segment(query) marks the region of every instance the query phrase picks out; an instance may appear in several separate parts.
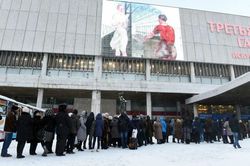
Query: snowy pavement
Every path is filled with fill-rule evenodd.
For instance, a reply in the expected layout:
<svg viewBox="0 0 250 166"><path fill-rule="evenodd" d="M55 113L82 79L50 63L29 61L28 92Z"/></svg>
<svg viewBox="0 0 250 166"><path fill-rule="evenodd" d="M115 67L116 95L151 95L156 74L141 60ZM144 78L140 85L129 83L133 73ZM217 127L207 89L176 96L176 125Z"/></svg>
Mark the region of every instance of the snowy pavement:
<svg viewBox="0 0 250 166"><path fill-rule="evenodd" d="M241 149L234 149L232 145L219 142L211 144L206 143L196 144L192 143L188 145L185 144L169 143L159 145L155 144L141 147L136 150L114 148L110 148L107 150L101 150L98 152L92 152L88 150L81 152L75 150L76 154L67 154L66 156L62 157L55 156L55 154L51 154L46 157L41 157L42 149L40 145L37 147L37 156L29 156L29 144L26 144L23 155L27 156L23 159L16 159L16 141L13 141L9 149L9 153L13 155L11 158L4 158L0 157L0 165L3 166L157 166L197 166L238 166L249 165L250 161L250 139L245 139L244 141L240 141ZM2 143L1 141L0 146L2 148Z"/></svg>

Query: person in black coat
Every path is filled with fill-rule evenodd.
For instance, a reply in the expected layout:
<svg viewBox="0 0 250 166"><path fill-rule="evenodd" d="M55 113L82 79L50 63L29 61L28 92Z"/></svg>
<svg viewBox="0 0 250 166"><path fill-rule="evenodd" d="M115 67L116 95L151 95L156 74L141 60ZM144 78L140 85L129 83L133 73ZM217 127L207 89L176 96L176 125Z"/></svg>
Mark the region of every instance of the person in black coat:
<svg viewBox="0 0 250 166"><path fill-rule="evenodd" d="M104 127L102 137L102 149L108 149L109 145L109 141L110 137L109 136L110 132L110 128L109 115L108 113L104 113L103 116Z"/></svg>
<svg viewBox="0 0 250 166"><path fill-rule="evenodd" d="M92 112L90 112L89 117L88 115L87 120L85 124L86 126L87 133L87 137L89 137L88 143L89 141L89 149L93 149L92 144L93 135L91 131L91 129L94 124L93 124L95 120L94 117L94 113ZM86 139L84 142L84 149L86 149Z"/></svg>
<svg viewBox="0 0 250 166"><path fill-rule="evenodd" d="M119 122L118 116L115 115L111 122L110 126L111 130L111 133L112 143L115 148L118 142L118 147L122 146L121 145L119 130L118 125L118 120Z"/></svg>
<svg viewBox="0 0 250 166"><path fill-rule="evenodd" d="M119 118L118 127L119 125L119 130L121 138L122 148L127 148L128 136L128 130L130 121L128 117L125 112L122 112Z"/></svg>
<svg viewBox="0 0 250 166"><path fill-rule="evenodd" d="M44 134L43 130L44 126L42 119L42 113L38 111L35 111L34 114L33 120L33 124L32 128L33 126L32 139L30 141L30 149L29 151L30 155L36 155L36 152L37 144L40 143L43 145L43 140Z"/></svg>
<svg viewBox="0 0 250 166"><path fill-rule="evenodd" d="M43 156L47 156L47 154L52 153L53 153L52 148L53 141L54 137L55 129L55 119L54 112L51 110L46 110L44 118L41 120L43 120L44 128L44 141L43 150L44 148Z"/></svg>
<svg viewBox="0 0 250 166"><path fill-rule="evenodd" d="M69 113L71 126L70 131L68 138L66 150L67 153L71 154L75 153L73 152L75 140L76 138L77 132L80 126L80 122L77 116L78 112L76 109L72 111L74 112L73 113Z"/></svg>
<svg viewBox="0 0 250 166"><path fill-rule="evenodd" d="M31 116L29 113L30 112L29 108L25 107L22 110L21 116L18 118L17 125L17 132L16 141L18 142L17 147L17 158L22 158L26 157L22 155L23 151L23 150L25 146L26 141L27 141L31 140L32 136L32 126L33 124Z"/></svg>
<svg viewBox="0 0 250 166"><path fill-rule="evenodd" d="M153 144L153 139L152 141L153 133L153 123L151 119L150 120L150 116L147 116L146 123L146 135L147 141L149 144Z"/></svg>
<svg viewBox="0 0 250 166"><path fill-rule="evenodd" d="M59 106L59 111L55 117L56 127L57 140L56 147L56 155L59 156L63 156L66 154L63 154L66 145L66 141L70 132L71 126L70 118L69 117L66 111L67 106L66 104L62 104L60 105Z"/></svg>
<svg viewBox="0 0 250 166"><path fill-rule="evenodd" d="M241 148L240 144L239 143L239 131L240 129L239 122L235 114L233 114L232 118L229 122L229 125L233 133L234 143L234 145L233 143L234 148Z"/></svg>
<svg viewBox="0 0 250 166"><path fill-rule="evenodd" d="M186 116L188 117L184 117L183 122L183 138L186 144L190 144L191 138L192 124L192 120L191 116Z"/></svg>

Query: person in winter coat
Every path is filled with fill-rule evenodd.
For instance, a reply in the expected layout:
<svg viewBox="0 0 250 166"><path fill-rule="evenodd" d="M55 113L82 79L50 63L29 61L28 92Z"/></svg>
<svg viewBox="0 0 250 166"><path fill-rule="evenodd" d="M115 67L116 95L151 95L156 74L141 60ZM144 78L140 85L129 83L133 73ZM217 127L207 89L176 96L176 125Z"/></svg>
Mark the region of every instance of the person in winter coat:
<svg viewBox="0 0 250 166"><path fill-rule="evenodd" d="M229 122L229 125L233 133L233 137L234 141L233 147L236 149L237 148L241 148L240 144L239 143L239 133L240 129L239 122L235 114L234 115L233 113L232 118Z"/></svg>
<svg viewBox="0 0 250 166"><path fill-rule="evenodd" d="M146 137L147 141L149 144L153 144L153 139L152 141L153 133L153 124L150 118L150 116L147 116L146 123Z"/></svg>
<svg viewBox="0 0 250 166"><path fill-rule="evenodd" d="M172 142L175 143L176 142L175 139L175 119L173 118L170 120L169 127L171 130L170 130L172 137Z"/></svg>
<svg viewBox="0 0 250 166"><path fill-rule="evenodd" d="M183 137L182 128L182 120L181 119L177 119L175 125L175 138L176 138L178 143L180 143L180 141Z"/></svg>
<svg viewBox="0 0 250 166"><path fill-rule="evenodd" d="M42 155L43 156L47 156L47 154L52 153L53 153L52 149L52 145L54 137L55 131L55 119L54 112L51 110L46 110L44 118L41 120L43 120L44 128L44 143L43 147L44 151Z"/></svg>
<svg viewBox="0 0 250 166"><path fill-rule="evenodd" d="M119 132L118 122L119 122L118 116L114 116L114 117L111 122L110 126L111 130L111 133L112 143L115 148L118 142L118 147L122 146L121 145L121 142Z"/></svg>
<svg viewBox="0 0 250 166"><path fill-rule="evenodd" d="M29 108L25 107L22 110L21 116L18 118L17 125L17 132L16 141L18 142L17 147L17 158L23 158L26 156L23 156L23 150L25 146L26 142L32 139L32 129L33 121L31 117Z"/></svg>
<svg viewBox="0 0 250 166"><path fill-rule="evenodd" d="M87 131L85 123L86 123L87 119L87 115L86 111L83 111L79 116L80 126L77 133L77 137L78 143L77 148L79 151L83 151L82 146L82 141L83 143L86 139L87 135Z"/></svg>
<svg viewBox="0 0 250 166"><path fill-rule="evenodd" d="M66 111L67 106L66 104L63 104L59 105L59 111L55 117L56 129L57 138L56 147L56 155L59 156L65 156L64 152L63 154L66 145L66 141L70 133L71 125L70 119Z"/></svg>
<svg viewBox="0 0 250 166"><path fill-rule="evenodd" d="M139 123L138 126L139 124L138 135L137 133L138 137L138 143L139 147L143 145L143 143L146 147L147 143L146 136L145 137L146 133L146 119L142 116L144 115L140 115Z"/></svg>
<svg viewBox="0 0 250 166"><path fill-rule="evenodd" d="M89 117L88 115L87 120L85 124L86 125L87 133L88 141L89 145L89 149L93 149L94 147L92 146L92 142L93 140L95 127L94 127L95 125L94 120L95 122L94 113L92 112L90 112ZM84 141L84 149L86 149L86 141Z"/></svg>
<svg viewBox="0 0 250 166"><path fill-rule="evenodd" d="M102 140L102 149L107 149L108 147L109 140L110 138L109 139L110 129L109 119L109 115L108 113L104 113L103 116L104 127L103 131Z"/></svg>
<svg viewBox="0 0 250 166"><path fill-rule="evenodd" d="M223 125L223 127L226 129L226 133L230 140L230 144L234 144L233 135L232 131L229 125L229 118L226 118L226 120Z"/></svg>
<svg viewBox="0 0 250 166"><path fill-rule="evenodd" d="M186 144L190 144L191 138L192 124L192 118L189 116L188 116L184 118L183 121L183 138Z"/></svg>
<svg viewBox="0 0 250 166"><path fill-rule="evenodd" d="M70 132L68 136L68 139L66 148L66 152L70 154L71 154L75 153L73 152L75 140L76 138L77 132L80 126L80 122L77 116L78 112L79 111L75 109L74 108L73 113L69 113L70 121L71 125Z"/></svg>
<svg viewBox="0 0 250 166"><path fill-rule="evenodd" d="M15 106L14 103L11 108L11 110L8 110L7 115L5 121L4 130L5 134L4 141L2 145L1 156L4 157L11 157L12 155L8 153L8 149L12 141L13 133L16 132L16 122L17 124L16 116L18 108L16 104Z"/></svg>
<svg viewBox="0 0 250 166"><path fill-rule="evenodd" d="M154 130L154 135L157 141L157 144L161 144L162 142L163 137L162 134L162 126L159 119L158 119L154 122L153 126Z"/></svg>
<svg viewBox="0 0 250 166"><path fill-rule="evenodd" d="M213 136L212 138L213 134L213 123L212 119L207 119L205 122L205 128L206 142L209 143L213 143Z"/></svg>
<svg viewBox="0 0 250 166"><path fill-rule="evenodd" d="M197 144L198 143L200 143L200 127L201 129L200 119L197 117L195 117L195 119L192 125L193 125L193 130L192 130L194 142Z"/></svg>
<svg viewBox="0 0 250 166"><path fill-rule="evenodd" d="M101 144L101 139L103 134L104 126L104 122L102 116L101 112L100 114L99 112L96 117L95 126L95 136L93 145L94 143L95 145L95 141L97 138L97 147L96 151L98 152L100 148ZM93 146L94 148L94 145Z"/></svg>
<svg viewBox="0 0 250 166"><path fill-rule="evenodd" d="M119 122L118 123L121 140L123 150L125 148L127 148L128 138L128 130L130 121L128 117L125 112L122 112L119 118Z"/></svg>
<svg viewBox="0 0 250 166"><path fill-rule="evenodd" d="M164 118L162 117L160 117L160 121L162 128L162 134L163 138L161 142L161 143L165 143L166 142L167 130L167 124Z"/></svg>
<svg viewBox="0 0 250 166"><path fill-rule="evenodd" d="M246 138L246 127L244 123L243 124L242 120L239 120L239 140L242 140Z"/></svg>
<svg viewBox="0 0 250 166"><path fill-rule="evenodd" d="M44 125L42 119L42 113L38 111L35 111L34 113L33 122L32 139L30 141L30 149L29 151L30 155L37 155L36 152L36 150L38 143L44 144L43 140L44 136Z"/></svg>

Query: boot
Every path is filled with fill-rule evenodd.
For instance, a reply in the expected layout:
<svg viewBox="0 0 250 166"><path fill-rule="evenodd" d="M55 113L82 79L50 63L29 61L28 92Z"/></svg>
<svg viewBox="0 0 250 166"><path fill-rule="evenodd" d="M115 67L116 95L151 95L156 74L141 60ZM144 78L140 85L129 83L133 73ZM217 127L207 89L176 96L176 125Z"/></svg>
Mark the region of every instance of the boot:
<svg viewBox="0 0 250 166"><path fill-rule="evenodd" d="M82 147L81 149L82 143L82 141L78 141L77 147L78 151L83 151Z"/></svg>
<svg viewBox="0 0 250 166"><path fill-rule="evenodd" d="M173 144L174 143L176 143L175 138L174 136L172 139Z"/></svg>
<svg viewBox="0 0 250 166"><path fill-rule="evenodd" d="M42 155L42 156L46 157L49 151L48 150L46 146L43 146L44 151Z"/></svg>
<svg viewBox="0 0 250 166"><path fill-rule="evenodd" d="M87 149L86 146L86 139L83 144L83 149Z"/></svg>

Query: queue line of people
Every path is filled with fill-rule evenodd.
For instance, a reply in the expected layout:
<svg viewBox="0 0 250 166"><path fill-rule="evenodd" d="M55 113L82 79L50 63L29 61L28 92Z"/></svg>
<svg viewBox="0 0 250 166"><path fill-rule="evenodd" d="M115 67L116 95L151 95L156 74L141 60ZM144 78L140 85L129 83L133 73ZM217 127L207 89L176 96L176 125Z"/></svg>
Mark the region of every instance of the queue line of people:
<svg viewBox="0 0 250 166"><path fill-rule="evenodd" d="M79 113L76 109L69 113L66 111L67 105L63 104L59 106L59 110L57 114L54 114L52 110L47 110L43 116L43 112L35 111L32 118L28 108L24 107L21 114L18 111L18 107L13 105L7 115L4 129L5 133L5 139L2 147L1 156L4 157L9 157L13 156L7 152L12 139L13 133L17 133L16 139L17 143L17 158L24 158L23 151L26 143L30 143L29 155L37 155L36 150L39 143L44 150L42 156L46 156L51 153L53 153L52 146L55 134L56 134L56 145L55 152L56 156L65 156L65 152L68 154L73 154L75 147L79 151L83 151L88 148L93 152L95 147L97 152L101 149L107 149L112 146L116 147L136 149L141 146L150 144L154 144L153 137L155 137L157 144L168 143L169 142L169 136L172 135L172 142L183 143L189 144L191 142L199 143L205 141L209 143L213 143L213 141L220 141L221 137L224 143L229 143L228 138L235 148L242 148L239 144L238 140L247 137L246 133L242 131L242 126L237 119L235 115L230 119L228 118L224 121L213 121L211 118L204 121L196 117L195 120L189 116L182 118L173 119L175 118L167 119L163 117L152 119L148 116L138 115L133 115L131 120L124 111L119 115L112 117L107 113L103 114L99 113L95 116L93 112L89 113L89 116L86 111ZM130 138L136 138L136 142L132 143ZM244 131L250 131L246 124Z"/></svg>

